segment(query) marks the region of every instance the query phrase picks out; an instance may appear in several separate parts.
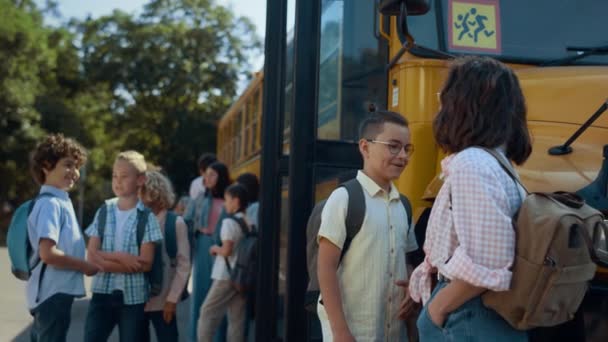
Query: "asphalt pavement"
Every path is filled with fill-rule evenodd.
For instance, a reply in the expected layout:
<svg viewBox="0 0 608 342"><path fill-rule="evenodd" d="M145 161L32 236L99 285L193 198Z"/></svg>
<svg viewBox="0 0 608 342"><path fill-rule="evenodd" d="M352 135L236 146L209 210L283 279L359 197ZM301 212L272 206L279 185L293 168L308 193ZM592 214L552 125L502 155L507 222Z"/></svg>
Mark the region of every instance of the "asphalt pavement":
<svg viewBox="0 0 608 342"><path fill-rule="evenodd" d="M30 342L30 329L32 321L32 316L28 313L25 295L25 282L17 279L11 274L7 248L3 247L0 250L0 282L2 289L0 292L0 341ZM70 342L79 342L83 341L84 324L87 310L91 295L90 291L91 285L91 278L85 276L85 286L88 292L86 298L76 300L72 308L72 319L67 340ZM188 314L189 299L178 304L178 327L180 334L180 341L185 341L186 330L189 313ZM118 341L117 327L115 329L108 341ZM153 331L151 332L152 340L156 341Z"/></svg>

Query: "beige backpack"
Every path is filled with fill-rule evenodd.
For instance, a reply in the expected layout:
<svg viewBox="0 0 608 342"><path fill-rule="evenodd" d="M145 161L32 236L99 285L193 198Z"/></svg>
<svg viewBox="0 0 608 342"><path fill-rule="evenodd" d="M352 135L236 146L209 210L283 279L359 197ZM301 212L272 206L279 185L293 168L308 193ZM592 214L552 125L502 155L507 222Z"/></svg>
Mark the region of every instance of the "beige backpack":
<svg viewBox="0 0 608 342"><path fill-rule="evenodd" d="M598 245L601 233L608 235L608 230L600 212L585 204L582 198L572 193L559 192L555 193L528 193L513 220L514 228L516 232L516 247L515 258L512 268L513 275L510 290L501 292L488 291L482 295L484 305L494 310L515 328L522 330L538 327L554 326L572 319L580 305L587 290L589 281L594 277L597 259L595 249ZM510 165L492 150L486 150L497 159L505 171L517 182L521 184Z"/></svg>

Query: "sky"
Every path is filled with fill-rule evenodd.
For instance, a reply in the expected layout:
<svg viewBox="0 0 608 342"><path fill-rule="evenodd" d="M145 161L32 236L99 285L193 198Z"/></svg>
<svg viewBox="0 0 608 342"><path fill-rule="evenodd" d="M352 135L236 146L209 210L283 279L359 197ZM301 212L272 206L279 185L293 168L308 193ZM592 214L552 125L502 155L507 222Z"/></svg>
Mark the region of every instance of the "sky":
<svg viewBox="0 0 608 342"><path fill-rule="evenodd" d="M135 14L139 13L148 0L105 0L101 1L97 0L57 0L59 11L63 17L56 21L63 22L73 17L80 18L85 18L88 14L95 18L110 13L117 8L125 12ZM266 0L214 0L219 4L231 7L237 15L249 17L255 25L259 36L263 41L265 30L266 4ZM263 65L263 56L253 57L250 62L253 67L252 72L260 70ZM43 4L45 0L37 0L37 4ZM48 20L51 23L56 20Z"/></svg>

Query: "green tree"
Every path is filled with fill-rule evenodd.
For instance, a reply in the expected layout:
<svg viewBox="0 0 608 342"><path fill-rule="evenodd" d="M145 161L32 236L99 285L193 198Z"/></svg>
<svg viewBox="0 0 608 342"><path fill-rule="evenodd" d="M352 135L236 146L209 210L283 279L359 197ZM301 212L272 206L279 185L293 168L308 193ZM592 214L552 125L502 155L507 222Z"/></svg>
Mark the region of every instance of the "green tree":
<svg viewBox="0 0 608 342"><path fill-rule="evenodd" d="M74 20L62 27L44 27L43 16L58 15L54 1L46 1L44 9L38 8L32 0L0 0L0 135L0 206L8 202L15 206L38 191L28 172L28 155L40 138L51 132L59 132L75 138L88 148L89 160L84 171L84 185L72 195L77 208L84 202L85 226L102 199L111 196L111 169L113 160L118 150L139 149L152 162L163 167L172 179L180 193L185 191L196 172L195 162L201 151L215 151L216 121L228 108L234 99L239 76L251 71L246 61L251 54L260 52L260 42L250 21L236 16L229 10L210 1L196 0L152 0L139 17L134 17L119 11L97 19ZM1 215L0 226L6 228L8 216Z"/></svg>
<svg viewBox="0 0 608 342"><path fill-rule="evenodd" d="M89 160L84 171L81 184L84 188L84 192L78 191L71 195L79 206L83 194L84 213L87 218L84 223L88 222L99 203L111 193L110 181L108 177L114 151L120 146L111 133L107 129L113 122L112 107L113 96L109 85L101 82L90 82L81 71L81 63L78 49L74 43L76 39L75 35L64 28L54 29L49 35L48 42L49 47L55 51L59 63L53 68L42 73L41 76L45 89L44 93L37 97L35 107L41 114L40 126L45 132L62 133L67 136L72 137L88 148Z"/></svg>
<svg viewBox="0 0 608 342"><path fill-rule="evenodd" d="M0 130L0 155L3 162L0 165L0 175L3 185L0 189L0 203L5 203L9 198L18 201L34 193L34 185L28 172L24 172L27 165L29 152L43 133L39 126L40 114L34 107L36 98L43 92L44 88L39 76L42 70L52 68L56 62L56 55L47 45L47 32L42 26L42 17L33 4L26 1L18 1L0 0L0 61Z"/></svg>
<svg viewBox="0 0 608 342"><path fill-rule="evenodd" d="M89 19L77 24L85 74L88 81L109 84L113 94L113 118L111 130L118 133L114 140L122 143L123 149L132 148L142 151L149 160L163 168L173 180L179 192L184 192L196 171L195 161L202 151L215 151L216 121L228 108L234 99L239 75L251 71L247 61L250 53L260 53L260 41L250 20L236 16L228 9L206 0L155 0L146 5L142 14L136 18L119 11L98 19Z"/></svg>

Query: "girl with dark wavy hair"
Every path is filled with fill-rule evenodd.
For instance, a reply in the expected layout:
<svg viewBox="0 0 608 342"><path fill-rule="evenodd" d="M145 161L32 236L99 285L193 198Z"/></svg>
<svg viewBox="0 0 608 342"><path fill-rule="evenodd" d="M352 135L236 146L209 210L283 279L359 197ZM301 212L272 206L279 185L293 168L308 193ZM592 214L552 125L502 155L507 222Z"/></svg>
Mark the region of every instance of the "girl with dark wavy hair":
<svg viewBox="0 0 608 342"><path fill-rule="evenodd" d="M216 227L220 224L225 214L224 209L224 193L231 181L227 166L220 162L214 162L206 169L204 177L205 193L199 195L187 212L184 218L191 223L196 235L195 251L193 261L193 292L191 304L189 335L189 341L197 341L197 323L199 319L200 309L211 286L211 275L214 259L209 253L209 249L214 245L217 239Z"/></svg>
<svg viewBox="0 0 608 342"><path fill-rule="evenodd" d="M433 124L435 138L440 147L450 155L442 161L442 176L444 183L435 201L429 220L424 248L426 256L424 261L412 274L409 287L412 300L425 303L417 323L421 341L477 341L527 341L526 332L515 330L495 312L482 304L481 294L486 291L504 291L510 288L515 250L515 234L511 220L523 200L524 192L501 167L498 161L487 149L495 150L500 158L521 165L531 154L531 140L527 127L525 102L517 77L511 69L498 61L485 57L468 57L454 61L441 93L441 108ZM439 279L437 285L432 290L432 277Z"/></svg>

